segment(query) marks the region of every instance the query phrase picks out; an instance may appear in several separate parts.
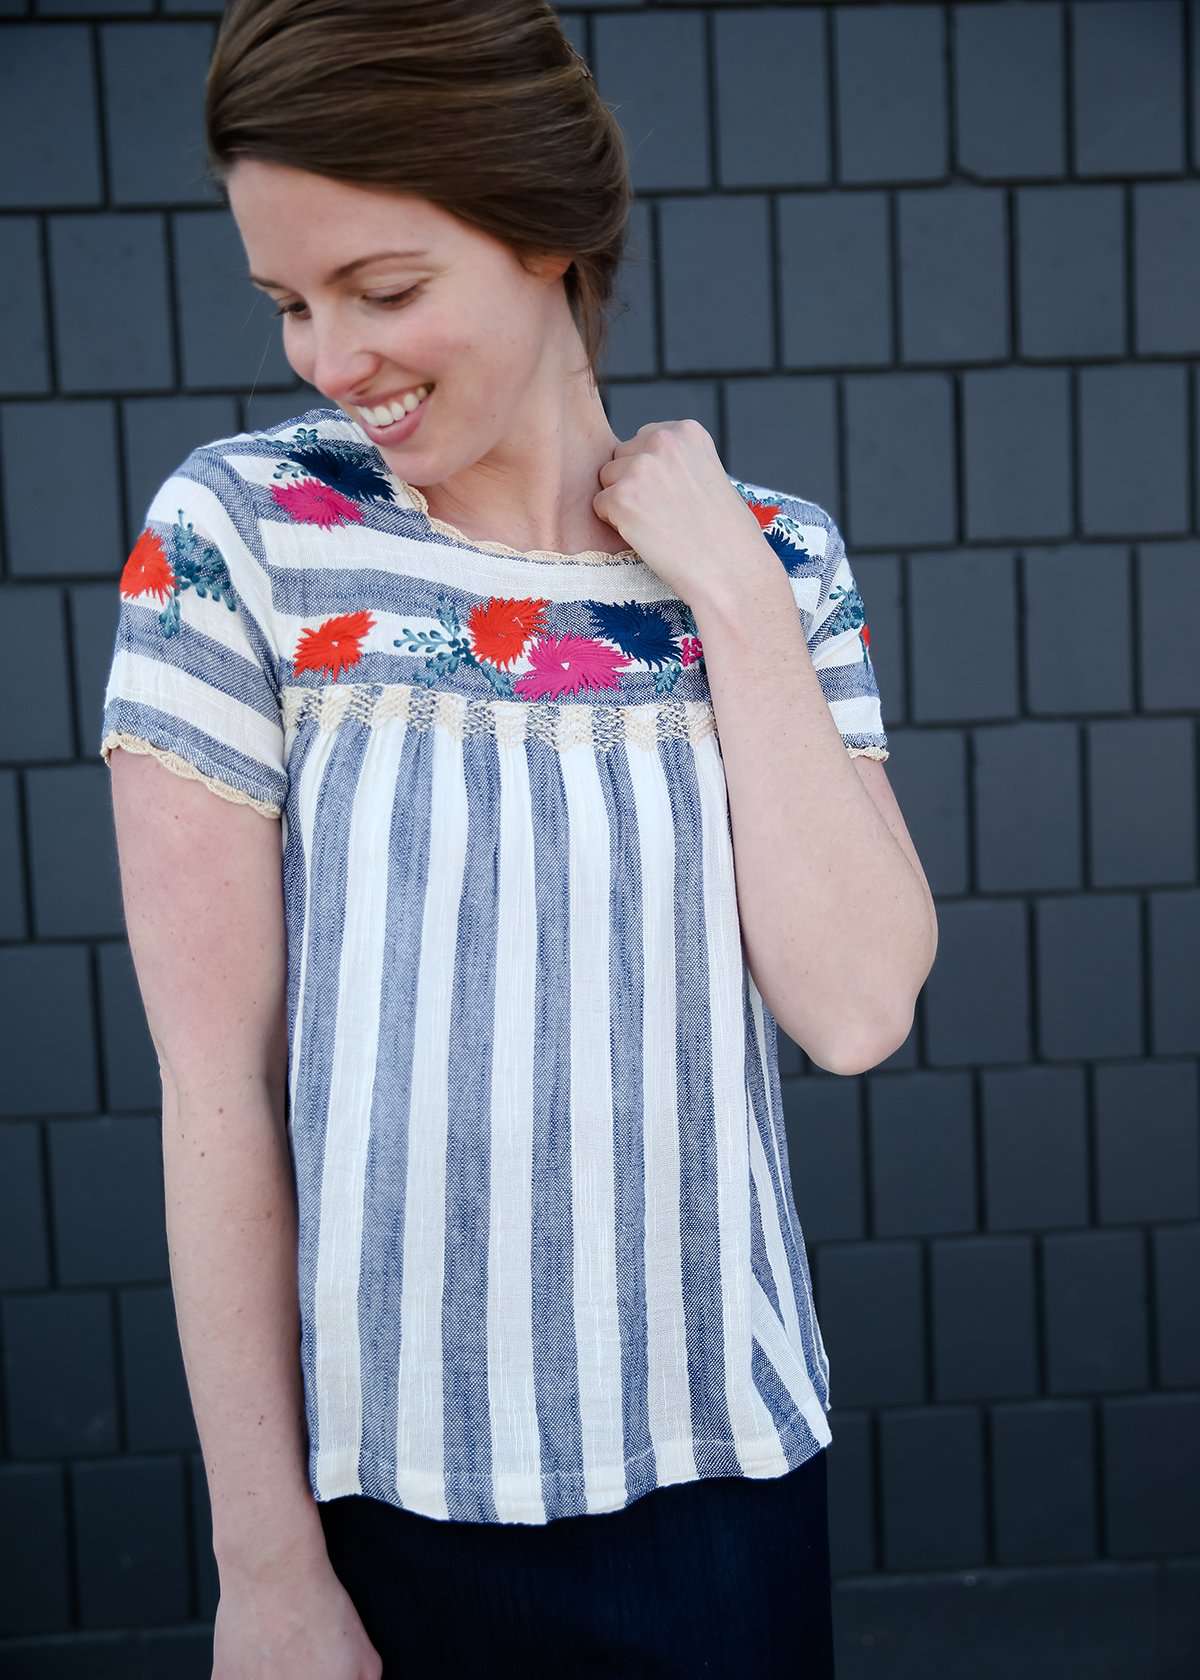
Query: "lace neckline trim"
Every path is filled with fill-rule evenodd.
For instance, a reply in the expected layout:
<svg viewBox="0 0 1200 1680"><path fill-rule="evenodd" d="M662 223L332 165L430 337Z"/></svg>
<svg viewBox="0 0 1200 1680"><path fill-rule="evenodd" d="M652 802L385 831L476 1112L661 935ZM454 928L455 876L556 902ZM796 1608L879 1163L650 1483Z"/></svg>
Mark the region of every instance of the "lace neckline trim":
<svg viewBox="0 0 1200 1680"><path fill-rule="evenodd" d="M617 551L583 550L570 553L542 550L520 550L500 542L471 537L453 525L432 515L426 497L419 487L397 478L397 482L412 501L432 529L472 548L499 555L562 564L628 563L640 558L635 550L628 548Z"/></svg>

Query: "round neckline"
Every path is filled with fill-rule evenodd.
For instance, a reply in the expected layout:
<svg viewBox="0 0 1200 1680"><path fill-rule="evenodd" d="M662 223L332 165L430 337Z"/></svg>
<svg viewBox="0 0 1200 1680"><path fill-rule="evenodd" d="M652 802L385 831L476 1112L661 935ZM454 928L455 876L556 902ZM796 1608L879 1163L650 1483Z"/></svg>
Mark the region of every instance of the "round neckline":
<svg viewBox="0 0 1200 1680"><path fill-rule="evenodd" d="M586 564L624 562L640 559L636 551L630 548L614 551L588 550L565 552L542 550L520 550L501 542L471 537L453 525L434 516L430 512L427 499L419 487L397 479L407 495L411 497L428 525L434 530L470 547L498 555L553 563Z"/></svg>
<svg viewBox="0 0 1200 1680"><path fill-rule="evenodd" d="M378 458L381 467L392 482L400 488L431 529L469 548L501 556L551 563L568 564L593 564L630 563L641 559L636 550L628 548L617 551L585 550L568 553L544 550L521 550L501 542L472 537L455 526L432 515L427 499L421 489L398 477L390 467L379 448L357 421L338 409L339 418L347 420Z"/></svg>

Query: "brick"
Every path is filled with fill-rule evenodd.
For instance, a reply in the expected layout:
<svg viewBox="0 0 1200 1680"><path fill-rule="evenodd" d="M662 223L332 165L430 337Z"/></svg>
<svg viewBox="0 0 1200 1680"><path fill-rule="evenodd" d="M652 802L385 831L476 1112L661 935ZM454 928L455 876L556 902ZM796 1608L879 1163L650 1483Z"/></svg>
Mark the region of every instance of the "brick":
<svg viewBox="0 0 1200 1680"><path fill-rule="evenodd" d="M1142 1234L1122 1231L1087 1232L1053 1234L1043 1238L1047 1388L1051 1394L1088 1394L1145 1387L1148 1380L1146 1305L1146 1270Z"/></svg>
<svg viewBox="0 0 1200 1680"><path fill-rule="evenodd" d="M1200 261L1200 236L1195 225L1200 206L1200 184L1188 182L1144 183L1133 188L1135 347L1137 355L1190 354L1200 348L1200 309L1191 280Z"/></svg>
<svg viewBox="0 0 1200 1680"><path fill-rule="evenodd" d="M211 1680L213 1656L213 1636L211 1627L165 1630L155 1634L119 1633L9 1643L4 1649L5 1680L165 1680Z"/></svg>
<svg viewBox="0 0 1200 1680"><path fill-rule="evenodd" d="M854 1081L835 1079L781 1082L794 1197L805 1235L810 1243L836 1239L859 1239L865 1235L864 1218L865 1201L862 1132L858 1114L859 1094Z"/></svg>
<svg viewBox="0 0 1200 1680"><path fill-rule="evenodd" d="M1026 1237L1000 1236L958 1240L938 1239L931 1244L935 1395L942 1402L1032 1395L1038 1386L1032 1241Z"/></svg>
<svg viewBox="0 0 1200 1680"><path fill-rule="evenodd" d="M1061 11L1056 7L985 4L957 7L954 14L955 112L958 168L977 178L1054 177L1064 173L1063 47Z"/></svg>
<svg viewBox="0 0 1200 1680"><path fill-rule="evenodd" d="M729 472L742 480L798 495L826 507L841 505L842 497L836 442L836 392L833 380L825 377L774 376L725 379L727 449L722 457ZM872 657L876 650L872 626Z"/></svg>
<svg viewBox="0 0 1200 1680"><path fill-rule="evenodd" d="M4 31L4 74L0 84L0 155L21 162L0 174L0 208L98 205L101 201L97 114L89 36L86 26L40 22L9 24Z"/></svg>
<svg viewBox="0 0 1200 1680"><path fill-rule="evenodd" d="M193 389L256 384L291 384L292 372L284 352L280 321L274 318L268 300L249 285L245 251L230 213L222 209L185 211L173 215L176 290L183 383Z"/></svg>
<svg viewBox="0 0 1200 1680"><path fill-rule="evenodd" d="M657 324L655 235L650 203L637 199L630 209L625 247L614 286L614 306L599 367L602 384L612 377L632 377L653 375L657 370Z"/></svg>
<svg viewBox="0 0 1200 1680"><path fill-rule="evenodd" d="M0 1531L10 1540L5 1549L5 1563L0 1575L0 1634L10 1635L63 1630L70 1626L70 1607L67 1590L68 1568L65 1501L62 1470L57 1466L7 1464L0 1467Z"/></svg>
<svg viewBox="0 0 1200 1680"><path fill-rule="evenodd" d="M636 193L709 187L708 157L709 110L704 16L698 11L674 15L665 12L623 16L600 15L593 20L593 69L604 100L615 107L629 154L631 179Z"/></svg>
<svg viewBox="0 0 1200 1680"><path fill-rule="evenodd" d="M924 1316L920 1245L915 1242L874 1242L861 1244L832 1244L819 1250L818 1310L825 1343L830 1354L831 1398L839 1406L904 1404L924 1399Z"/></svg>
<svg viewBox="0 0 1200 1680"><path fill-rule="evenodd" d="M909 556L909 609L911 630L913 722L927 722L1013 718L1019 710L1018 677L1017 606L1013 557L1005 551L952 551ZM972 633L972 626L983 623L989 628L986 637Z"/></svg>
<svg viewBox="0 0 1200 1680"><path fill-rule="evenodd" d="M128 1441L132 1451L150 1453L180 1448L190 1450L198 1446L198 1438L186 1380L171 1290L165 1287L121 1290L119 1297L119 1309L123 1387L126 1399Z"/></svg>
<svg viewBox="0 0 1200 1680"><path fill-rule="evenodd" d="M1136 581L1138 605L1141 688L1141 710L1200 710L1200 664L1188 647L1188 621L1193 613L1200 613L1200 543L1187 541L1172 543L1146 543L1139 545Z"/></svg>
<svg viewBox="0 0 1200 1680"><path fill-rule="evenodd" d="M1023 357L1044 358L1112 357L1126 353L1125 216L1123 190L1116 185L1064 185L1015 189L1018 325L1019 350Z"/></svg>
<svg viewBox="0 0 1200 1680"><path fill-rule="evenodd" d="M854 487L854 500L845 540L856 548L952 542L956 534L952 385L945 373L927 373L849 374L843 379L849 481ZM975 641L976 656L987 645Z"/></svg>
<svg viewBox="0 0 1200 1680"><path fill-rule="evenodd" d="M55 1242L59 1276L65 1284L83 1284L166 1279L168 1271L160 1131L158 1120L141 1115L49 1122L49 1154L55 1216Z"/></svg>
<svg viewBox="0 0 1200 1680"><path fill-rule="evenodd" d="M1038 1025L1041 1053L1051 1059L1130 1056L1143 1054L1139 906L1135 895L1110 893L1053 896L1035 903L1035 939L1039 974Z"/></svg>
<svg viewBox="0 0 1200 1680"><path fill-rule="evenodd" d="M88 1455L114 1452L117 1447L116 1399L113 1362L111 1304L107 1295L97 1292L8 1297L2 1304L4 1374L8 1398L9 1446L15 1458L47 1458L68 1454Z"/></svg>
<svg viewBox="0 0 1200 1680"><path fill-rule="evenodd" d="M96 1105L95 1051L91 1034L91 994L87 948L83 946L61 945L0 947L0 995L6 999L6 1009L0 1013L0 1061L5 1077L0 1083L0 1115L31 1115L94 1112Z"/></svg>
<svg viewBox="0 0 1200 1680"><path fill-rule="evenodd" d="M1184 63L1181 8L1177 0L1165 0L1154 8L1153 26L1148 28L1146 8L1136 0L1111 0L1105 5L1073 5L1070 72L1074 97L1074 142L1077 173L1133 175L1180 171L1184 165L1183 125Z"/></svg>
<svg viewBox="0 0 1200 1680"><path fill-rule="evenodd" d="M722 369L742 371L773 366L771 287L772 273L769 257L768 201L761 195L740 194L728 197L700 196L659 200L660 254L665 312L663 323L663 370L676 373Z"/></svg>
<svg viewBox="0 0 1200 1680"><path fill-rule="evenodd" d="M1011 726L1001 725L976 732L974 785L977 846L977 887L984 892L1077 889L1083 885L1081 863L1082 828L1079 730L1068 723L1022 722Z"/></svg>
<svg viewBox="0 0 1200 1680"><path fill-rule="evenodd" d="M1127 718L1093 722L1087 729L1089 756L1089 819L1093 886L1102 887L1176 883L1189 884L1195 880L1196 822L1194 803L1195 750L1192 720Z"/></svg>
<svg viewBox="0 0 1200 1680"><path fill-rule="evenodd" d="M1034 714L1117 712L1133 709L1135 703L1130 625L1130 551L1125 545L1071 544L1021 554L1021 582L1026 611L1024 619L1025 684L1029 711Z"/></svg>
<svg viewBox="0 0 1200 1680"><path fill-rule="evenodd" d="M123 941L100 945L96 956L100 991L101 1050L106 1107L111 1110L143 1110L159 1116L162 1104L161 1074L151 1038L128 944Z"/></svg>
<svg viewBox="0 0 1200 1680"><path fill-rule="evenodd" d="M70 712L64 612L61 591L45 586L5 584L0 592L0 608L5 626L6 654L0 679L0 756L10 764L69 757L74 750ZM8 428L4 423L7 411L0 407L0 450L4 449ZM37 695L37 705L29 705L29 696Z"/></svg>
<svg viewBox="0 0 1200 1680"><path fill-rule="evenodd" d="M126 552L132 548L142 530L146 513L159 487L197 444L235 435L241 429L234 400L225 394L208 396L186 395L125 399L119 406L127 482L126 517L122 547Z"/></svg>
<svg viewBox="0 0 1200 1680"><path fill-rule="evenodd" d="M12 575L30 577L92 573L122 546L114 407L106 401L8 403L0 412L3 442L7 535ZM72 436L77 439L79 500L62 495L62 452ZM88 507L87 528L80 528L79 505Z"/></svg>
<svg viewBox="0 0 1200 1680"><path fill-rule="evenodd" d="M881 192L780 194L778 199L779 285L783 360L787 365L807 367L886 364L892 359L893 347L887 195Z"/></svg>
<svg viewBox="0 0 1200 1680"><path fill-rule="evenodd" d="M1066 370L1014 367L964 372L963 381L965 464L966 536L972 540L1044 540L1072 534L1072 468L1069 375Z"/></svg>
<svg viewBox="0 0 1200 1680"><path fill-rule="evenodd" d="M1195 1062L1113 1063L1096 1068L1096 1140L1098 1175L1098 1213L1102 1223L1127 1223L1200 1218L1200 1133L1196 1124L1200 1105L1200 1083Z"/></svg>
<svg viewBox="0 0 1200 1680"><path fill-rule="evenodd" d="M964 900L942 905L938 909L939 941L933 968L923 990L926 1053L930 1063L941 1068L979 1063L1024 1061L1031 1055L1027 913L1024 904L1012 897L992 900Z"/></svg>
<svg viewBox="0 0 1200 1680"><path fill-rule="evenodd" d="M976 1225L975 1166L969 1079L965 1075L919 1072L901 1079L879 1078L872 1081L869 1126L870 1184L876 1234L885 1237L972 1231Z"/></svg>
<svg viewBox="0 0 1200 1680"><path fill-rule="evenodd" d="M80 1613L85 1628L162 1625L185 1620L190 1609L190 1583L188 1578L183 1466L174 1456L76 1464L72 1468L75 1540L78 1558Z"/></svg>
<svg viewBox="0 0 1200 1680"><path fill-rule="evenodd" d="M1082 532L1088 536L1149 535L1184 533L1189 523L1186 441L1187 370L1180 365L1087 366L1078 370Z"/></svg>
<svg viewBox="0 0 1200 1680"><path fill-rule="evenodd" d="M607 411L610 424L619 436L627 438L635 434L641 425L652 421L689 417L695 418L715 437L719 431L716 385L712 382L699 380L677 380L651 381L626 382L612 388Z"/></svg>
<svg viewBox="0 0 1200 1680"><path fill-rule="evenodd" d="M109 770L98 759L95 763L26 771L28 823L30 840L32 899L36 932L39 938L63 937L120 936L125 930L117 863Z"/></svg>
<svg viewBox="0 0 1200 1680"><path fill-rule="evenodd" d="M24 939L27 934L24 891L24 846L18 806L17 777L13 771L0 770L0 939Z"/></svg>
<svg viewBox="0 0 1200 1680"><path fill-rule="evenodd" d="M1113 1557L1200 1553L1200 1395L1145 1395L1134 1398L1109 1400L1103 1404L1104 1476L1108 1550Z"/></svg>
<svg viewBox="0 0 1200 1680"><path fill-rule="evenodd" d="M20 323L20 331L6 331L0 338L0 390L16 395L49 392L50 386L47 328L44 301L39 225L35 218L10 214L0 219L0 319Z"/></svg>
<svg viewBox="0 0 1200 1680"><path fill-rule="evenodd" d="M933 895L937 896L965 892L968 880L967 803L966 755L964 734L953 729L905 732L903 756L886 765Z"/></svg>
<svg viewBox="0 0 1200 1680"><path fill-rule="evenodd" d="M0 1125L0 1289L29 1289L46 1287L50 1283L45 1191L41 1161L41 1138L39 1126L31 1123L10 1122Z"/></svg>
<svg viewBox="0 0 1200 1680"><path fill-rule="evenodd" d="M1154 1565L1100 1565L1004 1570L859 1582L840 1588L837 1595L839 1680L866 1680L877 1675L892 1680L929 1680L929 1676L971 1676L971 1680L1008 1680L1017 1673L1025 1680L1060 1680L1067 1674L1094 1680L1151 1680L1144 1667L1147 1653L1155 1648L1157 1626Z"/></svg>
<svg viewBox="0 0 1200 1680"><path fill-rule="evenodd" d="M1195 1286L1200 1274L1200 1224L1158 1228L1152 1234L1156 1342L1158 1353L1158 1380L1163 1388L1200 1387L1200 1293Z"/></svg>
<svg viewBox="0 0 1200 1680"><path fill-rule="evenodd" d="M941 178L947 170L947 141L944 93L945 27L941 8L933 5L895 4L860 9L839 5L832 14L836 71L835 115L841 180L848 183L901 179L926 180ZM901 62L905 73L896 74Z"/></svg>
<svg viewBox="0 0 1200 1680"><path fill-rule="evenodd" d="M968 1567L985 1562L983 1437L977 1408L941 1406L885 1412L880 1419L880 1437L885 1567L890 1570L920 1570Z"/></svg>
<svg viewBox="0 0 1200 1680"><path fill-rule="evenodd" d="M986 1225L989 1230L1037 1230L1088 1224L1088 1164L1086 1096L1082 1071L1074 1067L1036 1067L983 1070L981 1077Z"/></svg>
<svg viewBox="0 0 1200 1680"><path fill-rule="evenodd" d="M1200 891L1149 893L1152 1053L1159 1055L1183 1053L1200 1049L1200 993L1195 985L1195 953L1200 947Z"/></svg>
<svg viewBox="0 0 1200 1680"><path fill-rule="evenodd" d="M167 275L162 217L149 211L48 218L55 332L61 389L71 393L106 392L125 388L166 389L175 383L168 310ZM104 286L96 286L96 275L104 275Z"/></svg>
<svg viewBox="0 0 1200 1680"><path fill-rule="evenodd" d="M1156 1680L1193 1680L1196 1653L1200 1648L1200 1561L1193 1559L1167 1559L1159 1567L1159 1592L1155 1630Z"/></svg>
<svg viewBox="0 0 1200 1680"><path fill-rule="evenodd" d="M819 184L830 179L828 87L823 73L806 75L802 98L796 98L797 67L824 66L824 18L817 12L791 12L776 8L768 12L716 10L712 15L714 72L720 121L717 126L718 170L723 188L767 184Z"/></svg>
<svg viewBox="0 0 1200 1680"><path fill-rule="evenodd" d="M904 361L929 362L984 361L1008 355L1008 262L1003 189L971 185L955 185L934 189L896 192L900 299L901 356Z"/></svg>
<svg viewBox="0 0 1200 1680"><path fill-rule="evenodd" d="M105 103L112 200L120 205L164 202L220 202L217 190L206 175L203 115L204 78L213 46L213 32L208 24L113 23L98 30ZM154 145L145 144L152 132Z"/></svg>
<svg viewBox="0 0 1200 1680"><path fill-rule="evenodd" d="M836 1410L829 1417L833 1441L829 1450L828 1477L829 1533L832 1575L837 1576L871 1572L875 1567L875 1517L873 1428L870 1414L862 1411L844 1412Z"/></svg>
<svg viewBox="0 0 1200 1680"><path fill-rule="evenodd" d="M996 1562L1005 1565L1038 1565L1087 1560L1097 1555L1094 1423L1092 1405L1081 1401L1057 1401L998 1405L991 1409Z"/></svg>

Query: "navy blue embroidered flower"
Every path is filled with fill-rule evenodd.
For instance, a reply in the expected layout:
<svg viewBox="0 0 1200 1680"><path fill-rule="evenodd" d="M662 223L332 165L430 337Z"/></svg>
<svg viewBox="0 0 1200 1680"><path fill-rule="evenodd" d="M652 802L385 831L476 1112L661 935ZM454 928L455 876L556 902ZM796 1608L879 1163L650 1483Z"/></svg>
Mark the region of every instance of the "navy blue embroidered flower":
<svg viewBox="0 0 1200 1680"><path fill-rule="evenodd" d="M274 478L304 476L314 478L358 502L378 501L395 502L394 488L379 464L378 452L351 443L327 439L318 441L315 429L297 428L294 442L285 449L285 459L279 463Z"/></svg>

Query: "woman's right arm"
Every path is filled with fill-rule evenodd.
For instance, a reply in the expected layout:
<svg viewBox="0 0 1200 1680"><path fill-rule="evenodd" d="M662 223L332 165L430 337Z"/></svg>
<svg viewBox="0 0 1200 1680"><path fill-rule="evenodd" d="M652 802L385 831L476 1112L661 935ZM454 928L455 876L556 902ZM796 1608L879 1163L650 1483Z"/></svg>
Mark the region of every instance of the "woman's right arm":
<svg viewBox="0 0 1200 1680"><path fill-rule="evenodd" d="M318 1510L309 1486L299 1344L295 1194L286 1127L287 1052L286 951L279 823L137 753L116 749L109 760L126 927L141 995L162 1076L162 1137L170 1275L187 1381L206 1471L221 1595L216 1622L214 1680L257 1680L287 1672L290 1680L376 1680L382 1665L328 1559Z"/></svg>

